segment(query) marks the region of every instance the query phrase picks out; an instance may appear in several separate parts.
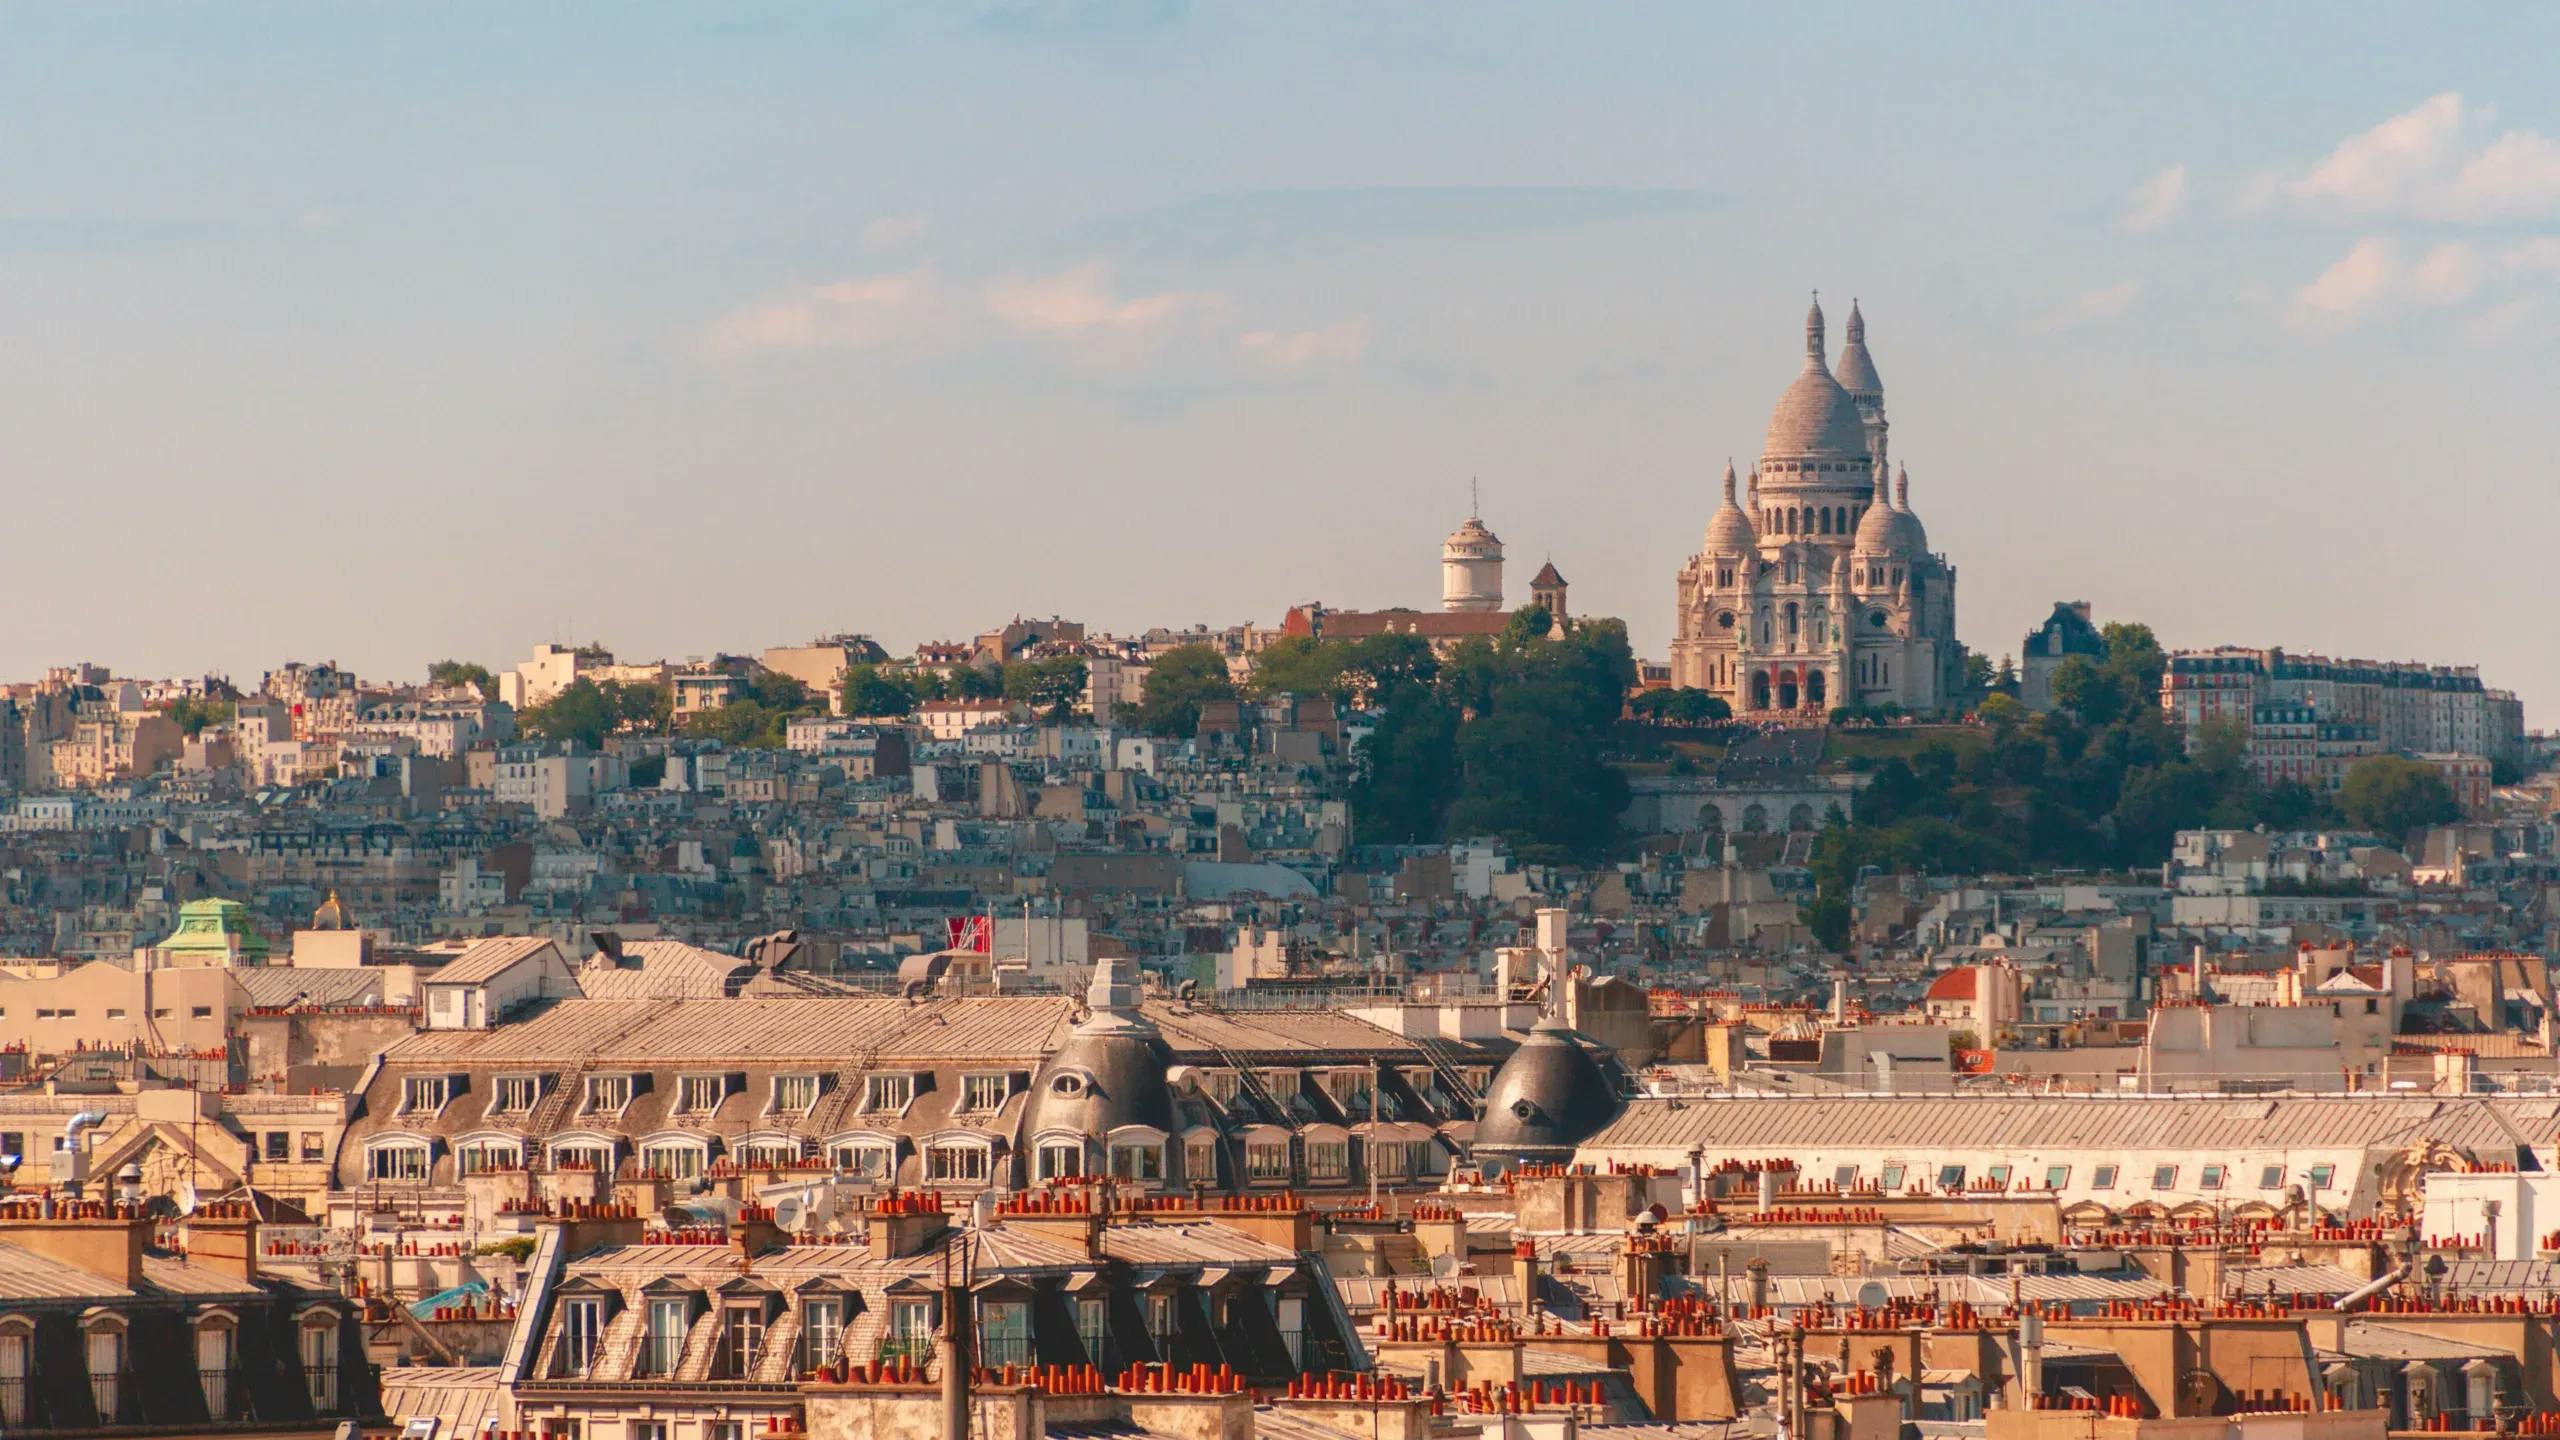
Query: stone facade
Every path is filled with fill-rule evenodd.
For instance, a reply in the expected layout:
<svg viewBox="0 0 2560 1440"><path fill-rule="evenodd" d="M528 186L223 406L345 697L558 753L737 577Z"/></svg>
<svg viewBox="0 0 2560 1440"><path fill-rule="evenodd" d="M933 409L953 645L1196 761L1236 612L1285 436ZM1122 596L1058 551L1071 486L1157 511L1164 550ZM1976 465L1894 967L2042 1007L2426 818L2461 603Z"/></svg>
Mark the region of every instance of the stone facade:
<svg viewBox="0 0 2560 1440"><path fill-rule="evenodd" d="M1907 470L1888 487L1887 426L1881 384L1864 343L1864 320L1853 306L1837 378L1826 361L1824 317L1817 303L1807 318L1805 367L1778 402L1745 497L1728 463L1722 504L1708 524L1704 544L1678 575L1672 682L1718 694L1740 715L1794 712L1816 717L1835 707L1895 705L1906 711L1932 711L1947 705L1961 686L1963 651L1955 636L1955 568L1929 550L1925 531L1909 503Z"/></svg>

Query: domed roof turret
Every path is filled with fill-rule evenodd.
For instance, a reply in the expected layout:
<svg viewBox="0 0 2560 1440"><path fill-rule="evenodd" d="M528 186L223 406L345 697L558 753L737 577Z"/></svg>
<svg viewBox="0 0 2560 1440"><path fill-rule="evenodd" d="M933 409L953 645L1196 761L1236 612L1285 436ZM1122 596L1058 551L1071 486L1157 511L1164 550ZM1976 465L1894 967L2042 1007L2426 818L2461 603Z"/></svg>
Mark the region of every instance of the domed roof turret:
<svg viewBox="0 0 2560 1440"><path fill-rule="evenodd" d="M1845 327L1845 345L1835 372L1838 383L1855 398L1870 404L1881 402L1883 386L1865 342L1865 325L1855 299Z"/></svg>
<svg viewBox="0 0 2560 1440"><path fill-rule="evenodd" d="M1551 1015L1541 1021L1493 1077L1472 1146L1479 1160L1505 1165L1569 1160L1575 1148L1615 1119L1623 1108L1624 1071L1613 1053Z"/></svg>
<svg viewBox="0 0 2560 1440"><path fill-rule="evenodd" d="M1170 1133L1178 1127L1167 1078L1171 1055L1154 1025L1140 1014L1137 988L1120 968L1126 962L1108 958L1097 962L1088 997L1091 1011L1039 1068L1022 1115L1018 1152L1031 1154L1043 1134L1069 1132L1099 1143L1124 1125L1145 1125Z"/></svg>
<svg viewBox="0 0 2560 1440"><path fill-rule="evenodd" d="M1729 459L1723 474L1723 501L1711 518L1705 533L1704 550L1706 554L1723 556L1752 554L1757 548L1756 532L1747 513L1737 501L1737 476Z"/></svg>
<svg viewBox="0 0 2560 1440"><path fill-rule="evenodd" d="M1817 300L1807 319L1807 351L1804 369L1783 394L1774 409L1764 443L1764 456L1818 459L1863 459L1870 453L1864 417L1856 401L1830 373L1825 362L1823 317Z"/></svg>
<svg viewBox="0 0 2560 1440"><path fill-rule="evenodd" d="M1450 534L1444 543L1444 554L1454 556L1500 551L1501 541L1479 517L1471 514L1463 524Z"/></svg>
<svg viewBox="0 0 2560 1440"><path fill-rule="evenodd" d="M1907 465L1898 467L1896 480L1895 511L1907 546L1913 554L1928 554L1928 541L1925 529L1909 502L1909 485Z"/></svg>
<svg viewBox="0 0 2560 1440"><path fill-rule="evenodd" d="M1879 468L1872 500L1862 514L1856 530L1854 549L1858 554L1883 555L1895 553L1902 540L1898 513L1892 507L1883 473Z"/></svg>

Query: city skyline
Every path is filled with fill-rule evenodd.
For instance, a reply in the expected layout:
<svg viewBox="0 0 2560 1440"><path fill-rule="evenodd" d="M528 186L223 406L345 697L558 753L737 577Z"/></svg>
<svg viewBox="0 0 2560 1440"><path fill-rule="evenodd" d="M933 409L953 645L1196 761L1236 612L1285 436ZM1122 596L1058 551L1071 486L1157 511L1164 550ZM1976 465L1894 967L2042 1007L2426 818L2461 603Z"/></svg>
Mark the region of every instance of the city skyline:
<svg viewBox="0 0 2560 1440"><path fill-rule="evenodd" d="M714 21L569 8L483 13L489 28L290 7L248 18L84 10L18 17L1 66L27 120L0 141L16 185L0 206L0 313L21 337L6 373L23 546L6 674L91 659L134 673L257 673L294 657L398 676L450 655L504 666L546 639L681 656L863 629L896 649L1053 611L1103 627L1277 621L1295 603L1432 606L1438 546L1476 484L1520 575L1552 558L1584 613L1625 617L1641 655L1667 655L1672 579L1716 508L1725 460L1749 468L1809 290L1862 303L1934 544L1964 567L1963 641L1999 658L2061 598L2155 626L2171 647L2239 644L2472 665L2538 710L2560 698L2560 666L2529 626L2535 543L2560 515L2537 474L2555 436L2542 406L2560 286L2560 115L2533 76L2560 23L2536 11L2477 9L2459 36L2386 13L2196 10L2146 18L1981 11L1964 27L1884 9L1822 18L1666 11L1604 25L1498 9L1464 29L1352 13L1130 3L759 11ZM103 580L104 556L159 584ZM965 83L981 105L929 103Z"/></svg>

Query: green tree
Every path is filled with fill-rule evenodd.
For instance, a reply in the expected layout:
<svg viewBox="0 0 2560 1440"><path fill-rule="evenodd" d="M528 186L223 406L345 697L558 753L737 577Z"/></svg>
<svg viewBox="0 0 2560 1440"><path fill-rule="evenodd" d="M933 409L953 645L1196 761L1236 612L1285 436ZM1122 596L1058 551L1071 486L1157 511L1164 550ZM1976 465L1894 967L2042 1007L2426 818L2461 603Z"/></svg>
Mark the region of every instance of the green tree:
<svg viewBox="0 0 2560 1440"><path fill-rule="evenodd" d="M1002 698L1035 707L1048 719L1055 721L1071 718L1087 684L1087 666L1083 659L1073 656L1059 656L1042 659L1019 661L1004 666Z"/></svg>
<svg viewBox="0 0 2560 1440"><path fill-rule="evenodd" d="M515 717L518 732L538 739L575 742L589 749L600 749L608 735L622 727L623 719L617 699L592 680L582 676L542 703L526 707ZM617 692L625 687L614 685Z"/></svg>
<svg viewBox="0 0 2560 1440"><path fill-rule="evenodd" d="M1144 730L1157 736L1188 737L1196 734L1203 704L1232 699L1236 693L1223 654L1208 645L1184 645L1168 651L1158 657L1148 671L1134 721Z"/></svg>
<svg viewBox="0 0 2560 1440"><path fill-rule="evenodd" d="M2123 712L2123 698L2114 678L2105 668L2084 656L2070 656L2057 665L2050 682L2052 695L2056 704L2091 726L2102 726L2118 718Z"/></svg>
<svg viewBox="0 0 2560 1440"><path fill-rule="evenodd" d="M193 739L208 727L228 722L236 712L236 707L230 702L208 697L182 696L168 708L167 714L188 739Z"/></svg>
<svg viewBox="0 0 2560 1440"><path fill-rule="evenodd" d="M1670 698L1664 716L1680 724L1699 725L1722 723L1731 719L1732 712L1728 703L1720 697L1701 689L1683 687L1666 693Z"/></svg>
<svg viewBox="0 0 2560 1440"><path fill-rule="evenodd" d="M1354 828L1359 841L1371 844L1425 844L1441 840L1458 788L1456 739L1460 721L1454 709L1438 696L1427 692L1406 697L1385 709L1357 750L1351 791Z"/></svg>
<svg viewBox="0 0 2560 1440"><path fill-rule="evenodd" d="M1532 604L1515 611L1505 625L1501 641L1506 647L1515 649L1546 638L1553 627L1553 618L1544 605Z"/></svg>
<svg viewBox="0 0 2560 1440"><path fill-rule="evenodd" d="M2448 784L2429 766L2396 756L2375 756L2360 761L2348 770L2336 799L2339 812L2351 824L2368 829L2397 842L2419 827L2452 822L2460 817L2459 806Z"/></svg>
<svg viewBox="0 0 2560 1440"><path fill-rule="evenodd" d="M841 685L845 715L861 717L892 717L908 715L915 710L919 699L905 677L885 672L875 665L859 664L845 670Z"/></svg>
<svg viewBox="0 0 2560 1440"><path fill-rule="evenodd" d="M429 668L428 677L430 684L448 687L471 686L485 699L495 699L496 687L494 678L489 670L477 663L448 659L433 663Z"/></svg>
<svg viewBox="0 0 2560 1440"><path fill-rule="evenodd" d="M953 673L950 683L951 698L966 700L995 699L1004 695L1004 673L999 667L972 664L960 667Z"/></svg>

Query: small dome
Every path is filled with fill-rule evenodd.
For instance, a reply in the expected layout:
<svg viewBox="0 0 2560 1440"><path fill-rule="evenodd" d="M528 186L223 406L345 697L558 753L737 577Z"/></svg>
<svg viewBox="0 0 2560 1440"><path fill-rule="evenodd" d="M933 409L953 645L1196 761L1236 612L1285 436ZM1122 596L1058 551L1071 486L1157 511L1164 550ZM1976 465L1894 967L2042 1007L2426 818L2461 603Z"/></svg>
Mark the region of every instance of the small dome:
<svg viewBox="0 0 2560 1440"><path fill-rule="evenodd" d="M1928 554L1928 538L1924 527L1909 502L1909 483L1906 465L1897 469L1895 509L1907 548L1914 554Z"/></svg>
<svg viewBox="0 0 2560 1440"><path fill-rule="evenodd" d="M1883 386L1865 342L1863 318L1855 300L1845 328L1845 344L1835 371L1838 383L1855 397L1872 402L1881 400Z"/></svg>
<svg viewBox="0 0 2560 1440"><path fill-rule="evenodd" d="M1878 555L1895 553L1900 546L1902 538L1899 516L1890 503L1886 488L1880 477L1872 500L1861 515L1855 535L1854 548L1857 553Z"/></svg>
<svg viewBox="0 0 2560 1440"><path fill-rule="evenodd" d="M1097 963L1087 997L1093 1010L1037 1070L1021 1121L1019 1153L1032 1154L1042 1133L1072 1132L1098 1142L1123 1125L1145 1125L1170 1133L1178 1127L1166 1074L1172 1058L1157 1029L1139 1013L1138 990L1117 959L1107 958Z"/></svg>
<svg viewBox="0 0 2560 1440"><path fill-rule="evenodd" d="M1478 550L1489 547L1498 551L1501 541L1478 517L1471 515L1457 530L1453 531L1444 543L1444 550L1456 552Z"/></svg>
<svg viewBox="0 0 2560 1440"><path fill-rule="evenodd" d="M1622 1068L1610 1051L1551 1017L1540 1022L1492 1079L1472 1146L1477 1157L1511 1163L1568 1160L1575 1148L1615 1119L1622 1110Z"/></svg>
<svg viewBox="0 0 2560 1440"><path fill-rule="evenodd" d="M1756 533L1748 515L1738 503L1736 494L1737 480L1734 468L1729 460L1723 474L1723 500L1708 524L1705 534L1704 552L1713 555L1747 555L1757 550Z"/></svg>

